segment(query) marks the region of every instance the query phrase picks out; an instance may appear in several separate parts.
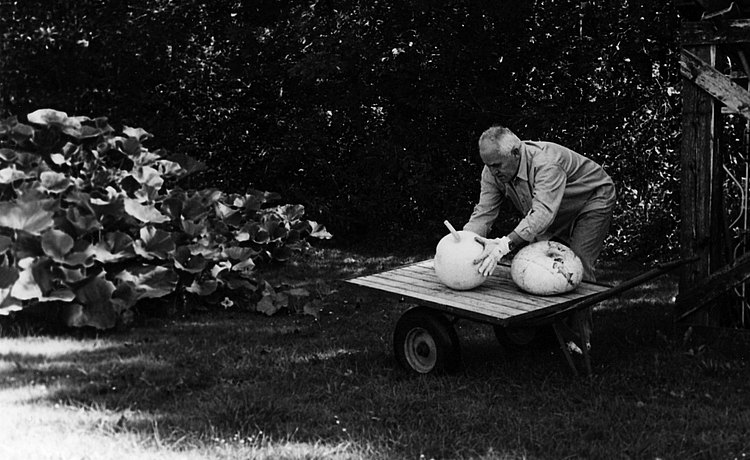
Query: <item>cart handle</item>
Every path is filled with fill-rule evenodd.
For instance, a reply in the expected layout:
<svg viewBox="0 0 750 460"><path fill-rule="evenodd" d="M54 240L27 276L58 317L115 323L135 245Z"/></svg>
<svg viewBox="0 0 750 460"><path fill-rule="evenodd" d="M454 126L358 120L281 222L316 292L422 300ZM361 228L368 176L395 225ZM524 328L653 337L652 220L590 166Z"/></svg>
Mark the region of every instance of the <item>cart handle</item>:
<svg viewBox="0 0 750 460"><path fill-rule="evenodd" d="M526 325L532 326L540 324L547 323L551 320L568 314L573 311L592 306L600 302L653 279L688 263L698 260L697 256L691 258L681 259L664 263L646 272L625 281L604 291L599 292L585 297L554 312L547 315L531 318L517 318Z"/></svg>

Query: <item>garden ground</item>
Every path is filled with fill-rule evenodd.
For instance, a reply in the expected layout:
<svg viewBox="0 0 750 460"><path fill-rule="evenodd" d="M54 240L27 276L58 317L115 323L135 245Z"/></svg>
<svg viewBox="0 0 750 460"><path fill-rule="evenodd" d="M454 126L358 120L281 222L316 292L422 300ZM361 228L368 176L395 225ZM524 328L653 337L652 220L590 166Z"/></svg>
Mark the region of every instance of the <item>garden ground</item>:
<svg viewBox="0 0 750 460"><path fill-rule="evenodd" d="M284 315L269 317L232 307L222 311L197 312L180 319L151 318L124 332L59 334L34 327L3 324L0 345L0 459L89 459L369 458L466 458L489 459L542 458L744 458L750 454L750 386L749 341L745 333L723 331L709 341L692 329L674 326L671 300L676 290L674 277L665 276L598 305L594 314L593 354L594 374L591 378L574 378L557 349L504 350L495 340L490 326L468 322L458 322L464 365L455 375L411 378L398 368L392 356L391 333L400 314L410 305L339 282L343 278L376 271L423 258L430 254L379 255L352 249L319 248L267 274L277 284L305 287L323 300L320 317ZM616 283L643 269L605 262L601 282Z"/></svg>

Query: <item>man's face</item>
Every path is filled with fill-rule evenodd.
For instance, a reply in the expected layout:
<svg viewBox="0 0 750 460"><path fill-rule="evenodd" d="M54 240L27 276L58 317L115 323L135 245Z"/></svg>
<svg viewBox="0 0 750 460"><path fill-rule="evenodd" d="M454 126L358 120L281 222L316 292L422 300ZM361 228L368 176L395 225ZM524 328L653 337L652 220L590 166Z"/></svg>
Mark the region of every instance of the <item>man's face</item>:
<svg viewBox="0 0 750 460"><path fill-rule="evenodd" d="M508 183L515 177L520 163L520 155L514 155L509 152L505 154L501 152L497 143L491 140L486 140L481 142L479 148L481 157L485 165L487 165L494 176L503 183Z"/></svg>

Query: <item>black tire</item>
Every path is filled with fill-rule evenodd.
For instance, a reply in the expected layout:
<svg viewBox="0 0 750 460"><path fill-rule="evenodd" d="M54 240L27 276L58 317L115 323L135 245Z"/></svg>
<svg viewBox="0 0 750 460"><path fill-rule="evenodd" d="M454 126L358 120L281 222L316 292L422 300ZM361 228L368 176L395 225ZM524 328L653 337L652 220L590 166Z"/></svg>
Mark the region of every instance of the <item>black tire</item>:
<svg viewBox="0 0 750 460"><path fill-rule="evenodd" d="M495 335L499 343L504 347L511 350L518 350L526 348L535 348L548 347L554 344L555 335L552 326L535 326L531 327L507 326L493 325Z"/></svg>
<svg viewBox="0 0 750 460"><path fill-rule="evenodd" d="M398 321L395 327L393 339L394 351L397 362L405 369L413 374L438 374L454 372L460 368L460 348L457 334L453 326L445 316L436 311L426 307L415 307L405 312Z"/></svg>

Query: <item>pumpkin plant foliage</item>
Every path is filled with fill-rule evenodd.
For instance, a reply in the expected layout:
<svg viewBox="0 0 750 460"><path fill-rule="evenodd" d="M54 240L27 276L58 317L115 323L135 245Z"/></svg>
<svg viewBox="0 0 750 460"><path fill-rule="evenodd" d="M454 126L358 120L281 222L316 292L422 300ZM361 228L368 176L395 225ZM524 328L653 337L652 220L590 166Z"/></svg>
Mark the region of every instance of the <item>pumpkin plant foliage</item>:
<svg viewBox="0 0 750 460"><path fill-rule="evenodd" d="M25 123L14 117L0 121L0 316L31 307L57 309L66 325L105 329L129 322L138 303L173 295L187 303L233 304L232 298L249 304L269 315L289 305L289 294L278 292L260 277L255 265L275 261L284 262L307 245L307 238L331 238L325 227L305 218L302 205L279 204L279 194L252 190L244 194L228 194L216 189L192 190L184 186L186 177L205 168L203 164L185 155L150 150L143 145L152 135L143 129L126 127L117 133L105 118L74 117L53 109L41 109L27 115ZM301 312L310 312L313 299L297 303Z"/></svg>

